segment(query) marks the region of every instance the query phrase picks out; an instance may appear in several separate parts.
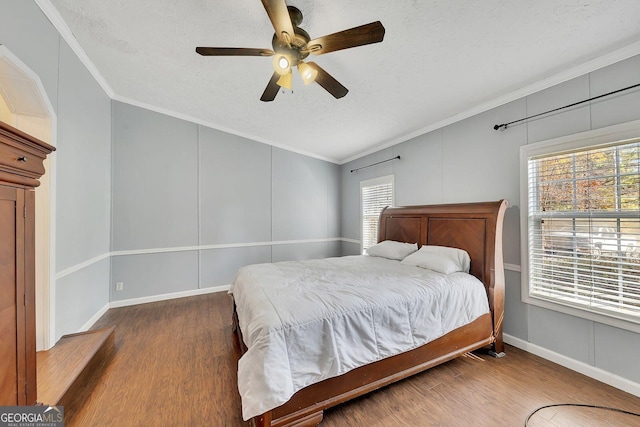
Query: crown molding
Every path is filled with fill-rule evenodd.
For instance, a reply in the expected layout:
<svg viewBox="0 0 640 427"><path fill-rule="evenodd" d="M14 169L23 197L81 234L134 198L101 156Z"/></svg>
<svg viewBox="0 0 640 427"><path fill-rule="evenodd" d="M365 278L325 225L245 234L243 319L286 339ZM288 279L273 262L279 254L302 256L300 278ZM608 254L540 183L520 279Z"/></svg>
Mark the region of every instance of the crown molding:
<svg viewBox="0 0 640 427"><path fill-rule="evenodd" d="M640 54L640 40L623 47L553 75L542 80L513 91L501 96L435 123L381 144L340 161L341 165L396 145L419 136L444 127L498 107L575 78L592 72Z"/></svg>
<svg viewBox="0 0 640 427"><path fill-rule="evenodd" d="M55 7L51 4L50 0L35 0L35 2L79 59L108 96L112 99L115 94L113 90L81 46Z"/></svg>

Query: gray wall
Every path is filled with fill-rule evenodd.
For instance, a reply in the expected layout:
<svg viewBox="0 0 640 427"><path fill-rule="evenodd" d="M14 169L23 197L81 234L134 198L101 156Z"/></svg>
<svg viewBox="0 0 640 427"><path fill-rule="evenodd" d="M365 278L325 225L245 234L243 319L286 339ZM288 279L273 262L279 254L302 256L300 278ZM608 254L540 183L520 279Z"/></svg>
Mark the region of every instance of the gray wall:
<svg viewBox="0 0 640 427"><path fill-rule="evenodd" d="M403 205L509 199L514 206L508 210L505 219L503 245L506 263L520 266L519 202L519 149L521 145L634 120L640 119L640 89L602 99L498 131L493 130L493 125L518 119L638 83L640 72L640 55L610 66L418 137L403 143L356 160L342 166L342 236L360 240L359 221L359 183L363 180L394 173L396 204ZM513 268L506 272L506 299L504 332L512 336L640 383L637 356L640 352L640 335L635 333L522 303L520 273ZM401 159L353 173L349 170L389 158L400 155ZM359 244L344 243L345 255L358 253Z"/></svg>
<svg viewBox="0 0 640 427"><path fill-rule="evenodd" d="M93 258L102 256L110 251L110 200L111 194L110 153L111 135L110 100L34 2L21 0L4 0L0 16L0 42L38 75L56 112L57 122L55 169L49 172L55 183L54 200L56 223L51 225L55 229L56 263L52 268L58 273L55 285L55 319L56 339L65 333L75 332L108 303L110 261L107 257L84 268L83 264Z"/></svg>
<svg viewBox="0 0 640 427"><path fill-rule="evenodd" d="M229 285L240 266L255 263L340 255L339 223L340 166L119 102L113 100L113 190L112 283L123 282L124 288L121 292L111 288L111 300L115 301Z"/></svg>

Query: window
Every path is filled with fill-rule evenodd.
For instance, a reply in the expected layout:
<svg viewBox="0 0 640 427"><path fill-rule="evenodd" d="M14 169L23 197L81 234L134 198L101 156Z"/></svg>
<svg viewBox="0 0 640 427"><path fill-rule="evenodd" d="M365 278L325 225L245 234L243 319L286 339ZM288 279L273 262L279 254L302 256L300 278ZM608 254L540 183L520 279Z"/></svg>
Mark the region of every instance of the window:
<svg viewBox="0 0 640 427"><path fill-rule="evenodd" d="M382 177L361 182L361 228L362 232L361 241L363 253L370 247L377 243L377 236L379 215L383 208L393 205L393 175Z"/></svg>
<svg viewBox="0 0 640 427"><path fill-rule="evenodd" d="M566 144L545 144L522 147L522 165L526 170L526 189L523 193L522 207L526 206L526 225L523 229L527 260L523 260L523 278L527 285L525 290L529 298L547 301L614 318L640 323L640 138L612 141L612 135L602 135L596 144L589 138L582 145L579 140Z"/></svg>

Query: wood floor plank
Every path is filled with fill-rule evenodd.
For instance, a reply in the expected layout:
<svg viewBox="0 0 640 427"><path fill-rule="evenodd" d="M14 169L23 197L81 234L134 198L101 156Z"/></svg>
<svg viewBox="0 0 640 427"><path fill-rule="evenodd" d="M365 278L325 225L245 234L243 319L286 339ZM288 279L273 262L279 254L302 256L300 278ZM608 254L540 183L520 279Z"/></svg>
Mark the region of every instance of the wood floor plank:
<svg viewBox="0 0 640 427"><path fill-rule="evenodd" d="M231 327L232 302L225 292L108 310L93 328L116 327L116 354L80 410L65 422L67 426L246 426L241 417L240 399L237 390L237 361ZM321 427L363 426L523 426L525 418L539 406L553 403L570 402L611 406L640 413L640 398L621 391L508 345L506 358L496 359L480 352L476 357L462 357L327 411ZM640 418L585 408L550 408L539 411L531 420L530 426L640 426Z"/></svg>
<svg viewBox="0 0 640 427"><path fill-rule="evenodd" d="M44 404L55 405L67 405L69 399L83 390L85 379L95 371L99 371L103 363L107 363L112 351L114 327L81 333L65 335L57 342L55 346L47 351L41 351L37 353L37 393L38 401Z"/></svg>

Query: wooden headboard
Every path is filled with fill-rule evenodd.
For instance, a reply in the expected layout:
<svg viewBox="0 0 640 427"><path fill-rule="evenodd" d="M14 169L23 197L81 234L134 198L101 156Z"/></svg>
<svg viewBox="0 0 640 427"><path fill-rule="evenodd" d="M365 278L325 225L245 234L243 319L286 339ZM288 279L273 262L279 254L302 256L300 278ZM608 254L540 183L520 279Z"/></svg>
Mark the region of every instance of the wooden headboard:
<svg viewBox="0 0 640 427"><path fill-rule="evenodd" d="M469 253L471 260L470 272L484 283L491 311L494 318L494 334L500 334L504 307L504 275L502 245L502 228L504 215L509 203L505 200L491 202L469 203L399 207L386 207L380 214L378 233L378 241L391 240L413 243L461 248Z"/></svg>

